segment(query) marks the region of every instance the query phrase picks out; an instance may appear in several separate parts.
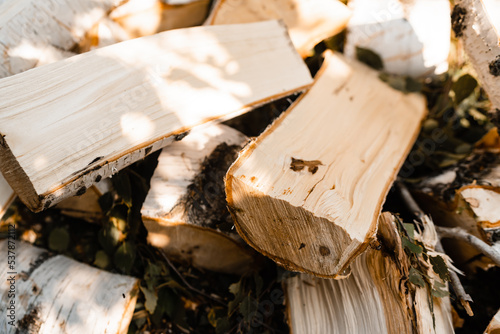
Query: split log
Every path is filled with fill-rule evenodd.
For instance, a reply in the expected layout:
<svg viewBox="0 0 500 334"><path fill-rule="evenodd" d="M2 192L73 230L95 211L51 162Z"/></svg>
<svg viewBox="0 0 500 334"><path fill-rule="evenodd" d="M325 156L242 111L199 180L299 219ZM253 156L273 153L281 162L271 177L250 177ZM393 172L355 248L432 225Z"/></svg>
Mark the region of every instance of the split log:
<svg viewBox="0 0 500 334"><path fill-rule="evenodd" d="M31 0L27 1L5 0L0 5L0 78L19 73L35 67L39 61L55 50L68 51L82 39L87 31L97 22L106 15L109 10L120 4L123 0L61 0L41 1Z"/></svg>
<svg viewBox="0 0 500 334"><path fill-rule="evenodd" d="M357 47L369 49L378 54L382 59L385 71L395 74L418 77L444 73L448 70L448 57L450 49L450 5L448 0L421 0L409 1L399 0L395 1L385 0L349 0L349 6L353 12L353 16L349 22L346 36L345 53L348 57L356 58Z"/></svg>
<svg viewBox="0 0 500 334"><path fill-rule="evenodd" d="M111 45L128 40L132 39L132 36L120 25L109 18L104 18L102 20L89 30L84 39L79 43L78 48L78 52L81 53L87 52L96 49Z"/></svg>
<svg viewBox="0 0 500 334"><path fill-rule="evenodd" d="M272 19L281 19L288 26L291 38L298 52L304 57L308 56L315 45L323 40L332 36L338 33L344 29L351 15L350 11L344 4L337 0L271 0L247 0L243 1L239 0L218 0L205 24L215 25L220 24L242 23L253 22Z"/></svg>
<svg viewBox="0 0 500 334"><path fill-rule="evenodd" d="M383 232L385 238L389 237L393 240L383 240L391 254L386 256L382 251L370 248L356 259L351 266L351 276L340 280L324 279L303 274L287 279L285 286L286 303L288 310L288 321L293 334L317 333L331 334L336 333L434 333L438 334L453 333L453 327L449 297L441 298L430 297L430 289L415 287L408 280L410 263L401 245L401 240L394 225L392 215L386 213L381 216L379 227ZM433 298L433 312L429 309L428 298ZM435 328L433 324L433 313L435 320Z"/></svg>
<svg viewBox="0 0 500 334"><path fill-rule="evenodd" d="M132 277L114 274L83 264L61 255L55 255L24 242L16 241L14 250L16 258L15 268L9 269L5 264L0 271L1 277L5 280L0 287L0 294L2 298L5 314L0 319L0 329L15 329L8 323L13 320L18 332L43 334L70 333L126 333L133 314L137 298L138 280ZM7 259L8 244L13 245L12 241L2 240L0 244L3 254L2 258ZM6 306L11 305L13 300L15 307L15 317L11 318ZM14 297L8 295L14 282ZM16 280L9 281L10 277Z"/></svg>
<svg viewBox="0 0 500 334"><path fill-rule="evenodd" d="M354 60L349 60L338 55L328 54L312 88L276 121L258 138L244 149L226 176L227 201L239 233L250 245L288 269L308 272L318 276L333 277L340 275L365 248L375 235L377 219L386 195L398 171L418 134L421 121L426 114L425 102L422 96L415 94L404 94L391 88L380 80L377 72Z"/></svg>
<svg viewBox="0 0 500 334"><path fill-rule="evenodd" d="M111 180L109 179L105 179L90 187L85 194L68 198L57 204L56 208L61 210L61 214L68 216L85 220L89 222L98 222L104 216L98 199L104 194L112 189Z"/></svg>
<svg viewBox="0 0 500 334"><path fill-rule="evenodd" d="M132 0L110 12L110 18L116 22L129 34L134 38L150 35L160 32L173 29L184 28L201 25L208 15L210 0L197 0L182 4L172 4L168 1L152 0Z"/></svg>
<svg viewBox="0 0 500 334"><path fill-rule="evenodd" d="M460 0L455 2L455 6L452 15L452 24L455 35L462 40L466 52L477 74L479 79L489 98L494 108L500 109L500 54L499 35L487 14L484 5L481 0Z"/></svg>
<svg viewBox="0 0 500 334"><path fill-rule="evenodd" d="M229 127L221 125L215 125L206 128L192 131L185 139L165 147L160 155L157 168L151 181L151 187L142 209L143 221L149 233L148 240L151 245L164 249L167 254L179 260L187 262L196 267L224 273L242 274L248 270L252 263L251 252L244 247L244 243L234 230L234 226L226 205L224 194L224 177L227 170L237 157L240 147L248 140L243 134Z"/></svg>
<svg viewBox="0 0 500 334"><path fill-rule="evenodd" d="M236 25L203 27L174 30L117 44L99 49L0 80L0 91L5 98L0 101L0 167L5 178L24 203L33 211L39 211L75 194L82 194L93 184L172 142L184 132L204 123L225 120L243 113L256 106L307 88L311 83L311 76L307 68L292 46L285 27L277 21Z"/></svg>
<svg viewBox="0 0 500 334"><path fill-rule="evenodd" d="M500 310L499 310L491 321L484 334L499 334L500 332Z"/></svg>
<svg viewBox="0 0 500 334"><path fill-rule="evenodd" d="M6 211L9 206L15 198L15 194L14 192L2 175L0 175L0 220Z"/></svg>
<svg viewBox="0 0 500 334"><path fill-rule="evenodd" d="M437 225L448 227L459 227L491 245L499 242L500 232L500 158L494 153L483 153L478 155L474 155L466 162L443 172L437 176L426 179L415 187L415 196L425 211L430 213ZM450 239L444 239L443 243L458 266L473 271L478 267L485 269L494 266L492 262L480 252L469 244L464 242Z"/></svg>

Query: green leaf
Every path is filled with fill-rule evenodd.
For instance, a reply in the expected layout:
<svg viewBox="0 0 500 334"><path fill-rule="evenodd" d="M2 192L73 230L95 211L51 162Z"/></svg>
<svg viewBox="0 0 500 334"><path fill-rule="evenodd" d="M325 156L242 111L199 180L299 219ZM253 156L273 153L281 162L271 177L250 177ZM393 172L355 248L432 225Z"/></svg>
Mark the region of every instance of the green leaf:
<svg viewBox="0 0 500 334"><path fill-rule="evenodd" d="M150 314L154 314L157 305L158 297L158 296L155 290L151 290L145 287L141 286L140 287L140 288L144 295L145 299L145 303L144 305L146 309Z"/></svg>
<svg viewBox="0 0 500 334"><path fill-rule="evenodd" d="M244 317L244 321L248 323L251 319L254 314L254 312L256 312L258 308L258 304L256 300L248 294L242 301L240 304L239 310L240 314Z"/></svg>
<svg viewBox="0 0 500 334"><path fill-rule="evenodd" d="M95 255L95 259L93 264L98 267L102 269L106 269L110 264L110 260L108 256L105 251L101 250L98 250Z"/></svg>
<svg viewBox="0 0 500 334"><path fill-rule="evenodd" d="M101 228L98 234L98 240L100 244L103 248L108 254L113 254L115 248L119 243L125 237L113 224L107 223Z"/></svg>
<svg viewBox="0 0 500 334"><path fill-rule="evenodd" d="M228 317L225 317L217 319L216 326L216 334L225 334L229 332L231 328L230 323Z"/></svg>
<svg viewBox="0 0 500 334"><path fill-rule="evenodd" d="M162 268L158 265L148 261L148 264L145 271L144 280L146 282L148 289L152 290L157 285L160 275L161 277L161 272Z"/></svg>
<svg viewBox="0 0 500 334"><path fill-rule="evenodd" d="M70 236L66 228L56 228L50 232L48 243L49 241L49 248L54 251L61 252L65 251L68 248L70 240Z"/></svg>
<svg viewBox="0 0 500 334"><path fill-rule="evenodd" d="M236 296L240 291L241 289L241 280L236 283L231 284L229 287L229 292Z"/></svg>
<svg viewBox="0 0 500 334"><path fill-rule="evenodd" d="M124 273L128 274L132 267L135 259L136 253L135 245L127 241L120 246L115 253L114 258L114 263L117 269L118 269Z"/></svg>
<svg viewBox="0 0 500 334"><path fill-rule="evenodd" d="M402 224L408 235L410 239L414 239L415 226L412 224L408 223L404 223Z"/></svg>
<svg viewBox="0 0 500 334"><path fill-rule="evenodd" d="M417 255L422 253L423 252L423 248L420 246L413 243L407 238L404 235L402 238L402 243L405 249L406 249L410 252Z"/></svg>
<svg viewBox="0 0 500 334"><path fill-rule="evenodd" d="M429 260L432 265L433 269L434 272L439 275L440 278L444 281L449 281L451 280L446 262L444 260L441 256L430 256Z"/></svg>
<svg viewBox="0 0 500 334"><path fill-rule="evenodd" d="M383 61L379 55L373 51L369 49L363 48L358 46L357 48L356 46L356 58L360 61L373 68L377 70L381 70L384 66Z"/></svg>
<svg viewBox="0 0 500 334"><path fill-rule="evenodd" d="M443 298L448 296L450 295L448 291L440 289L433 289L432 288L431 293L434 297L441 298Z"/></svg>
<svg viewBox="0 0 500 334"><path fill-rule="evenodd" d="M469 74L462 75L454 84L453 82L452 89L455 93L455 103L458 105L472 93L478 84L477 80Z"/></svg>
<svg viewBox="0 0 500 334"><path fill-rule="evenodd" d="M425 282L423 278L421 273L417 270L411 266L409 276L409 281L415 285L421 287L421 288L425 287Z"/></svg>

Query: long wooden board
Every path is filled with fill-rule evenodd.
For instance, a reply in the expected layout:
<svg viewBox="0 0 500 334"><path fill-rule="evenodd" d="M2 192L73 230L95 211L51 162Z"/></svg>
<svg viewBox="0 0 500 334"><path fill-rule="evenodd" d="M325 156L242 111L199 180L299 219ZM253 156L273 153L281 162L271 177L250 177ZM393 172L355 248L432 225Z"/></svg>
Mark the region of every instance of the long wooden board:
<svg viewBox="0 0 500 334"><path fill-rule="evenodd" d="M0 102L0 167L5 178L27 206L35 212L49 207L69 196L82 193L91 185L170 143L179 135L195 126L236 116L259 104L308 88L312 81L309 71L291 44L286 28L276 20L242 25L210 26L174 30L109 46L0 80L0 95L7 97Z"/></svg>
<svg viewBox="0 0 500 334"><path fill-rule="evenodd" d="M5 0L0 3L0 78L19 73L37 66L40 59L45 58L56 50L65 51L69 50L82 39L86 32L110 10L124 0L46 0L42 1L34 0Z"/></svg>
<svg viewBox="0 0 500 334"><path fill-rule="evenodd" d="M418 134L421 122L427 111L424 97L414 94L405 94L391 88L380 80L377 72L357 62L338 55L329 54L311 90L253 142L247 145L228 172L226 179L227 200L239 233L254 248L289 269L303 271L326 277L334 277L341 274L359 253L365 249L375 233L377 220L386 195L398 171Z"/></svg>
<svg viewBox="0 0 500 334"><path fill-rule="evenodd" d="M133 277L110 273L78 262L65 256L53 254L24 242L16 241L14 250L16 259L13 269L8 267L6 262L0 270L2 281L0 292L3 310L0 319L0 332L5 333L35 333L42 334L77 333L102 333L125 334L132 318L137 298L138 280ZM0 240L2 258L7 260L8 240ZM8 307L13 304L13 313ZM11 320L16 327L10 326Z"/></svg>

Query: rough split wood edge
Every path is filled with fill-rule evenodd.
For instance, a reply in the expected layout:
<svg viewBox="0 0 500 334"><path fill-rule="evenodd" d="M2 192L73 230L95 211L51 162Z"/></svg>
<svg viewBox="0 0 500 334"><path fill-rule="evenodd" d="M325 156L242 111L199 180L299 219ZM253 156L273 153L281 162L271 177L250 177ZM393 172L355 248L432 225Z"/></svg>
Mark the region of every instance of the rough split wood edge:
<svg viewBox="0 0 500 334"><path fill-rule="evenodd" d="M137 298L139 281L133 277L110 273L78 262L65 256L53 254L24 242L16 241L15 289L16 293L16 326L21 332L42 334L75 333L101 333L126 334L132 318ZM10 320L8 316L7 304L12 298L8 297L10 284L8 278L12 275L6 264L0 270L0 275L4 281L0 288L0 295L2 299L3 315L0 319L0 326L1 330L12 327L6 323ZM0 240L2 258L7 259L8 240Z"/></svg>
<svg viewBox="0 0 500 334"><path fill-rule="evenodd" d="M197 267L213 271L241 275L248 271L252 266L254 252L247 247L235 231L221 231L213 225L214 221L220 222L231 218L227 212L223 187L223 178L227 170L227 164L233 161L232 155L236 154L248 138L238 131L224 125L213 125L200 129L193 130L182 141L174 143L164 148L158 159L158 165L150 182L151 187L141 210L143 221L148 233L148 242L152 245L163 249L168 255ZM215 159L213 164L203 166L210 158ZM204 178L201 182L194 183L196 178Z"/></svg>
<svg viewBox="0 0 500 334"><path fill-rule="evenodd" d="M463 41L464 47L478 76L481 83L494 107L500 110L500 52L499 37L498 33L487 14L484 4L481 0L457 0L452 13L452 24L455 35Z"/></svg>
<svg viewBox="0 0 500 334"><path fill-rule="evenodd" d="M349 19L352 15L350 9L338 0L223 0L218 0L214 5L210 15L205 24L215 25L220 24L242 23L253 22L272 19L281 19L288 26L291 38L297 50L304 58L308 56L315 45L323 40L335 35L345 28Z"/></svg>
<svg viewBox="0 0 500 334"><path fill-rule="evenodd" d="M316 77L314 86L292 106L259 137L245 148L226 175L226 191L228 204L239 233L253 248L290 270L303 271L322 277L336 277L342 274L357 255L363 251L374 236L381 207L392 183L418 135L421 123L427 112L424 97L416 94L404 94L389 87L378 78L378 73L359 63L337 55L327 54L324 65ZM365 196L369 188L374 193ZM341 166L333 170L335 163Z"/></svg>
<svg viewBox="0 0 500 334"><path fill-rule="evenodd" d="M342 280L323 279L304 274L300 274L285 281L284 286L286 301L288 322L292 333L297 334L316 333L329 334L352 333L402 333L438 334L453 333L450 298L433 298L434 305L435 327L428 303L429 290L425 288L418 288L414 295L408 292L407 286L403 282L408 279L410 263L401 244L392 214L386 212L381 215L379 222L384 245L390 254L371 248L356 259L352 265L352 275Z"/></svg>
<svg viewBox="0 0 500 334"><path fill-rule="evenodd" d="M0 167L5 178L21 199L31 210L38 211L51 206L71 195L83 193L91 185L174 141L178 136L196 126L237 116L254 107L308 88L312 81L307 67L293 47L284 25L279 20L245 24L199 27L174 30L117 44L83 54L52 64L0 80L0 92L10 98L0 101Z"/></svg>

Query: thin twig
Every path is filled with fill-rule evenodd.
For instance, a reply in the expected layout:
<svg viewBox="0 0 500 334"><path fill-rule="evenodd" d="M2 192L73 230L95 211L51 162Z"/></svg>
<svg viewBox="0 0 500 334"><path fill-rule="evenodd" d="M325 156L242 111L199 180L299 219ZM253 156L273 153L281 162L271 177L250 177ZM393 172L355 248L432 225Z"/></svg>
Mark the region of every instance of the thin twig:
<svg viewBox="0 0 500 334"><path fill-rule="evenodd" d="M469 316L473 316L473 312L469 304L469 303L473 301L469 294L467 294L456 272L452 270L448 270L450 276L451 284L454 290L457 297ZM426 216L422 209L418 205L414 199L410 192L406 186L403 182L397 182L397 186L400 192L402 198L407 206L409 210L411 210L421 223L423 224L423 217ZM439 232L438 227L433 224L439 237L437 243L435 247L438 252L445 254L444 250L440 241L441 236ZM428 215L428 220L433 223L432 219Z"/></svg>
<svg viewBox="0 0 500 334"><path fill-rule="evenodd" d="M452 227L454 228L436 226L436 230L441 238L447 238L459 240L467 243L474 247L477 250L489 258L498 266L500 266L500 253L494 248L475 236L468 233L463 229L459 227Z"/></svg>
<svg viewBox="0 0 500 334"><path fill-rule="evenodd" d="M221 300L202 291L192 286L184 277L173 264L168 257L164 251L164 250L160 249L159 251L162 256L170 267L171 268L172 268L177 275L182 281L188 289L192 290L194 292L212 300L226 307L226 303L225 303Z"/></svg>

